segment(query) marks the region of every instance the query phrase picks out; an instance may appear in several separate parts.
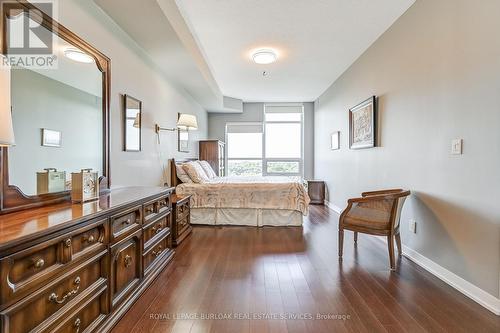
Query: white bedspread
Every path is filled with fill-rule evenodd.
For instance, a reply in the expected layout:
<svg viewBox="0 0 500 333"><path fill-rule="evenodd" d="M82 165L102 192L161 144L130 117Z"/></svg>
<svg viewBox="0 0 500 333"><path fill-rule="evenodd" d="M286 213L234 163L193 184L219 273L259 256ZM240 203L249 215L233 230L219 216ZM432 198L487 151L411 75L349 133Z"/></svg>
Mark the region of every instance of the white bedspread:
<svg viewBox="0 0 500 333"><path fill-rule="evenodd" d="M293 210L300 211L303 215L307 215L309 202L310 200L303 182L299 177L285 177L272 176L268 177L218 177L202 184L190 183L185 183L177 186L176 191L179 195L191 195L191 206L194 208L248 208L271 209Z"/></svg>

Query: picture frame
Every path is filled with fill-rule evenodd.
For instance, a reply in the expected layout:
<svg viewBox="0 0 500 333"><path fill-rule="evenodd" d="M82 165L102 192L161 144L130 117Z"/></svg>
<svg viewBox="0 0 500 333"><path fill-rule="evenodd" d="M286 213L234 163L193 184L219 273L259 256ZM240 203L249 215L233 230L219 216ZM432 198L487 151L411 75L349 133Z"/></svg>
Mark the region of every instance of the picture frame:
<svg viewBox="0 0 500 333"><path fill-rule="evenodd" d="M123 96L123 127L124 125L123 134L123 151L128 152L140 152L142 149L142 101L139 100L129 95L125 94Z"/></svg>
<svg viewBox="0 0 500 333"><path fill-rule="evenodd" d="M189 141L189 130L179 129L177 130L178 134L178 152L188 153L190 152Z"/></svg>
<svg viewBox="0 0 500 333"><path fill-rule="evenodd" d="M340 131L336 131L331 134L331 150L339 150L340 148Z"/></svg>
<svg viewBox="0 0 500 333"><path fill-rule="evenodd" d="M62 133L61 131L53 130L45 128L41 128L41 135L42 139L41 141L41 145L47 147L51 147L60 148L62 145Z"/></svg>
<svg viewBox="0 0 500 333"><path fill-rule="evenodd" d="M349 126L350 132L349 137L349 145L350 149L363 149L377 147L377 100L376 96L372 96L350 109L349 110Z"/></svg>

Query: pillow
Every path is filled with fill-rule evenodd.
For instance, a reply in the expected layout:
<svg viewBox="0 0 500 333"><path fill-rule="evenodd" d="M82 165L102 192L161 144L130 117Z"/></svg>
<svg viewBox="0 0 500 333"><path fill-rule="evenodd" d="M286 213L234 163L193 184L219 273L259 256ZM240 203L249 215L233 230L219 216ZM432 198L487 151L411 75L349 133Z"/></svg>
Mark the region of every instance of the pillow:
<svg viewBox="0 0 500 333"><path fill-rule="evenodd" d="M184 165L182 164L176 164L176 169L177 177L184 183L193 183L193 182L189 176L185 171L182 166Z"/></svg>
<svg viewBox="0 0 500 333"><path fill-rule="evenodd" d="M203 169L207 175L209 179L212 179L218 176L216 174L210 165L207 161L198 161Z"/></svg>
<svg viewBox="0 0 500 333"><path fill-rule="evenodd" d="M184 170L194 183L203 183L209 180L208 177L203 169L200 164L196 161L192 162L189 162L182 165L182 167Z"/></svg>

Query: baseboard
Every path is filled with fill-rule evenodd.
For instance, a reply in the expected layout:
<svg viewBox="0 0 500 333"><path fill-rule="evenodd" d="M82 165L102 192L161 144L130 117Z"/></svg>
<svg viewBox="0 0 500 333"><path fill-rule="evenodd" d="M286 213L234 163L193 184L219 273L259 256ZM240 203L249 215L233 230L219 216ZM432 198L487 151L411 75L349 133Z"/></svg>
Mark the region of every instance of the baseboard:
<svg viewBox="0 0 500 333"><path fill-rule="evenodd" d="M410 260L427 271L452 287L463 294L500 317L500 299L492 295L452 272L412 249L403 244L403 255ZM387 244L386 237L374 237L385 244Z"/></svg>
<svg viewBox="0 0 500 333"><path fill-rule="evenodd" d="M333 210L334 211L339 214L341 214L341 213L343 209L341 209L341 208L326 200L324 202L326 206Z"/></svg>
<svg viewBox="0 0 500 333"><path fill-rule="evenodd" d="M404 245L403 246L403 255L432 274L484 307L494 313L500 316L500 299L492 295L471 283L462 278L412 249Z"/></svg>

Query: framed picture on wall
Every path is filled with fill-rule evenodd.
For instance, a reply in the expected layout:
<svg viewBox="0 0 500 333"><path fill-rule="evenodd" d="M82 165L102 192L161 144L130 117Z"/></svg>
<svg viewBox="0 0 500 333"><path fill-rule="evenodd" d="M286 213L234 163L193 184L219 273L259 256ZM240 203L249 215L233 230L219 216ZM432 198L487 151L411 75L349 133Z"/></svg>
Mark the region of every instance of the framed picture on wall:
<svg viewBox="0 0 500 333"><path fill-rule="evenodd" d="M349 110L350 145L350 149L359 149L376 147L377 143L376 139L377 123L377 111L376 96L372 96Z"/></svg>
<svg viewBox="0 0 500 333"><path fill-rule="evenodd" d="M341 132L337 131L331 134L331 150L339 150L340 148L340 133Z"/></svg>
<svg viewBox="0 0 500 333"><path fill-rule="evenodd" d="M42 146L49 147L61 147L62 143L62 133L59 131L43 128L41 129L42 133Z"/></svg>

